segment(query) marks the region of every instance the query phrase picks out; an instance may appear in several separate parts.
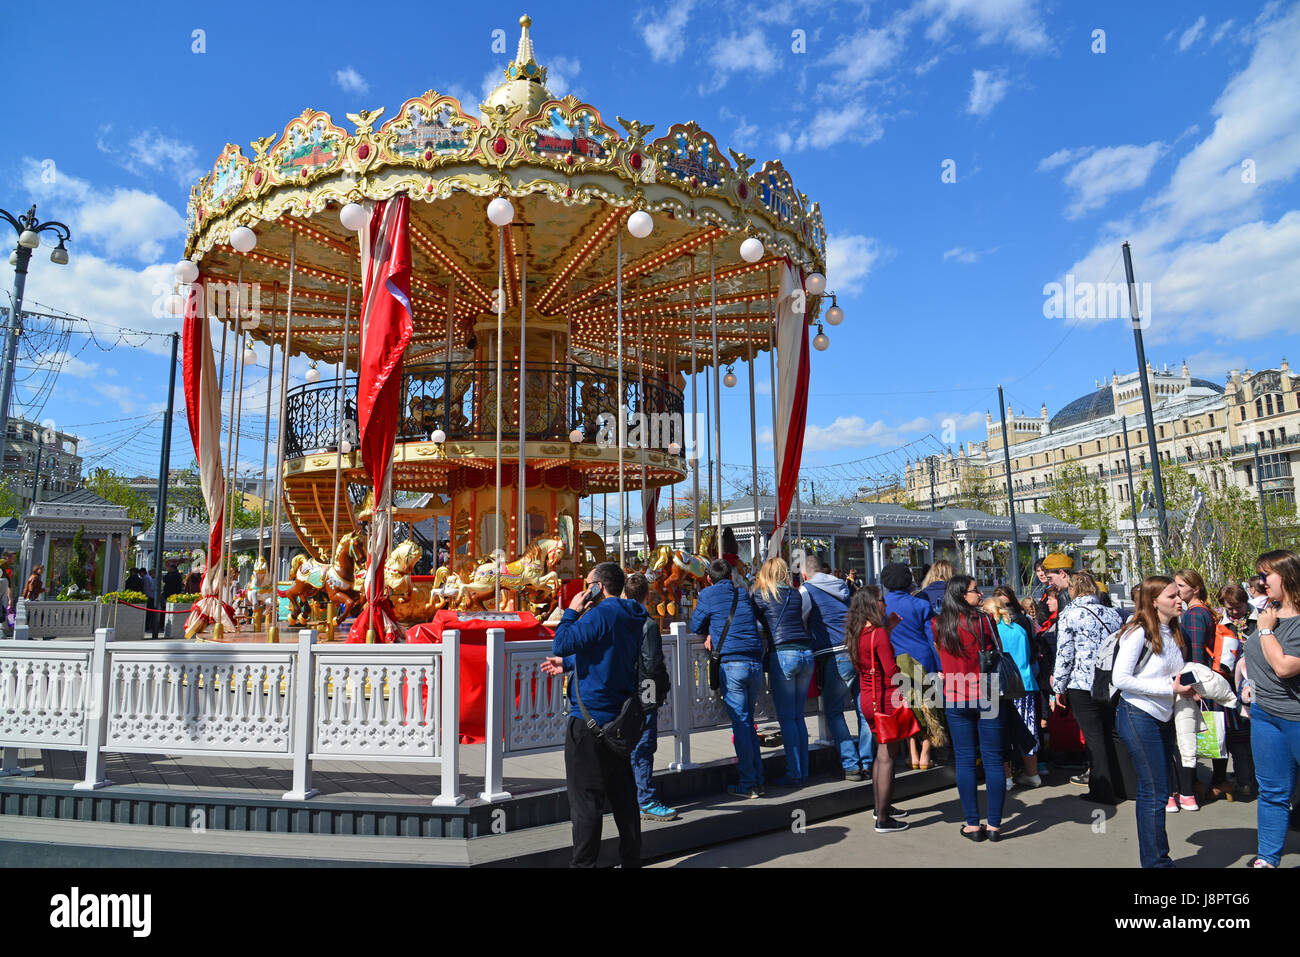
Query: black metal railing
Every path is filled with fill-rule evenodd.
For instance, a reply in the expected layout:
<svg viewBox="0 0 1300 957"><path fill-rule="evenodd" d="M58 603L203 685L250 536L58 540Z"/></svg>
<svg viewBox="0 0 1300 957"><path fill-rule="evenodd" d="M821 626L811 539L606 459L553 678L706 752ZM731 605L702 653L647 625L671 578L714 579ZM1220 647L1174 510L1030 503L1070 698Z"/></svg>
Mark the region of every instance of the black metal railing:
<svg viewBox="0 0 1300 957"><path fill-rule="evenodd" d="M396 441L428 441L436 430L442 430L449 440L495 439L496 431L497 371L494 363L463 363L416 367L403 374ZM583 432L582 442L615 446L617 439L618 373L591 369L575 363L526 365L525 374L526 439L568 441L574 428ZM357 447L356 376L348 376L345 381L331 380L295 387L287 396L286 454L290 457L336 451L341 438ZM684 455L685 431L683 394L679 389L659 380L646 379L644 385L634 376L624 375L622 404L629 414L628 443L635 445L640 421L647 447L668 452ZM517 363L503 366L504 401L501 426L505 440L517 437L519 418L519 371Z"/></svg>

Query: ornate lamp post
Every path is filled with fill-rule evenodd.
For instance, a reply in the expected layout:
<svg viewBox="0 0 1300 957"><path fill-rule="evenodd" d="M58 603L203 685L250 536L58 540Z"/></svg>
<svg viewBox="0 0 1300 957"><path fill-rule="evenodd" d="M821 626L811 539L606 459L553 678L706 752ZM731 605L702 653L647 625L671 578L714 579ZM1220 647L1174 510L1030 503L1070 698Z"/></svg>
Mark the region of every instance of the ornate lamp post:
<svg viewBox="0 0 1300 957"><path fill-rule="evenodd" d="M65 244L70 238L70 230L65 224L56 221L40 222L36 216L34 203L24 215L17 217L0 208L0 217L11 225L18 234L17 245L8 260L15 268L14 289L5 349L3 372L3 383L0 387L0 416L3 420L3 427L0 431L0 470L2 470L7 438L8 421L18 335L21 331L22 307L28 264L33 250L40 246L40 232L53 232L58 238L58 246L51 252L50 261L60 265L68 263L68 254Z"/></svg>

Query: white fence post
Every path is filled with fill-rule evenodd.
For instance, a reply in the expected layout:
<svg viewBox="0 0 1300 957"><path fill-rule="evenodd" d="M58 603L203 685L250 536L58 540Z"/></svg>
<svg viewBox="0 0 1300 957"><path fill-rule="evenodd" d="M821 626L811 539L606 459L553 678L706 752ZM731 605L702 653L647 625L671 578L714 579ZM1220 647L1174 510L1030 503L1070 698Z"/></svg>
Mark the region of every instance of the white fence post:
<svg viewBox="0 0 1300 957"><path fill-rule="evenodd" d="M103 773L103 749L106 739L110 707L111 675L108 648L108 644L113 641L114 632L113 628L100 628L95 631L90 670L90 682L85 690L88 710L86 729L86 771L84 780L74 785L74 789L85 790L97 789L112 784Z"/></svg>
<svg viewBox="0 0 1300 957"><path fill-rule="evenodd" d="M317 637L315 629L301 629L298 634L298 644L293 673L295 699L292 705L293 731L292 736L293 772L292 790L283 795L283 799L305 801L320 793L311 786L312 765L309 757L313 744L315 722L314 705L315 677L311 652L311 648ZM342 689L336 689L336 694L342 694Z"/></svg>
<svg viewBox="0 0 1300 957"><path fill-rule="evenodd" d="M444 632L439 670L441 703L442 707L440 718L441 744L441 792L432 802L434 806L456 806L463 802L464 797L459 791L458 765L459 747L459 634L458 630L449 630Z"/></svg>
<svg viewBox="0 0 1300 957"><path fill-rule="evenodd" d="M16 605L15 623L13 636L14 640L30 640L29 626L27 619L26 600L20 598Z"/></svg>
<svg viewBox="0 0 1300 957"><path fill-rule="evenodd" d="M684 770L696 766L691 762L690 747L690 734L693 712L693 698L695 682L689 644L690 638L687 626L684 622L672 622L669 628L676 648L676 673L673 677L674 713L674 761L670 763L671 770Z"/></svg>
<svg viewBox="0 0 1300 957"><path fill-rule="evenodd" d="M508 696L513 696L513 688L506 690L504 658L505 634L504 628L487 629L486 659L485 771L484 789L479 795L480 800L494 802L510 799L510 793L504 790L502 781L504 741L503 730L504 704Z"/></svg>

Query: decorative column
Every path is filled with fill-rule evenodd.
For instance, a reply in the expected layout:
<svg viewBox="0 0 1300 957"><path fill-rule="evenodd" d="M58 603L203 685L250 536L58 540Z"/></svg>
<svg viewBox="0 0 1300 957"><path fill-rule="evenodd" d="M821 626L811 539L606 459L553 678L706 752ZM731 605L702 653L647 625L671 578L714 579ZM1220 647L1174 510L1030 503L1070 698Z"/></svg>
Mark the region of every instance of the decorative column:
<svg viewBox="0 0 1300 957"><path fill-rule="evenodd" d="M104 554L103 567L101 575L101 586L100 593L105 595L109 590L109 573L112 562L113 541L116 533L109 532L106 536L104 544ZM157 550L157 544L155 541L155 553ZM156 590L156 594L160 593Z"/></svg>

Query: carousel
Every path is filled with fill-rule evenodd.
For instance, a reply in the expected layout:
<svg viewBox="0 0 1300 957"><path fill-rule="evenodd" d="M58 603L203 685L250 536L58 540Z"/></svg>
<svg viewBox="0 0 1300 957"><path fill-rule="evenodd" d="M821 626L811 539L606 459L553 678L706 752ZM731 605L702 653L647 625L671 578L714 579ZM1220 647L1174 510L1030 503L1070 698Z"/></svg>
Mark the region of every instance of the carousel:
<svg viewBox="0 0 1300 957"><path fill-rule="evenodd" d="M797 190L782 164L727 150L693 121L655 128L549 92L524 16L518 50L500 86L476 110L431 90L389 112L382 107L346 115L351 127L308 109L276 135L226 149L190 193L186 258L177 266L178 304L184 310L186 407L213 526L201 597L187 621L187 635L237 630L228 530L222 526L235 462L259 456L276 489L253 582L239 597L255 631L274 639L286 616L276 596L291 599L290 624L318 614L330 636L355 612L350 634L391 641L442 609L550 614L590 563L607 557L629 567L626 527L633 520L653 536L655 515L685 482L691 501L721 498L721 472L700 475L701 424L709 413L714 448L721 448L720 389L736 385L735 364L748 363L752 433L754 363L770 365L779 485L793 485L802 435L810 325L826 340L818 319L824 292L825 233L819 206ZM660 613L677 612L678 590L700 574L711 547L698 536L689 550L648 543L647 562L661 584ZM239 448L244 378L251 362L270 352L265 435L257 449ZM613 549L580 521L585 501L616 495L620 546ZM276 588L264 556L278 554L281 523L287 521L306 548ZM290 387L288 361L307 362L306 384Z"/></svg>

